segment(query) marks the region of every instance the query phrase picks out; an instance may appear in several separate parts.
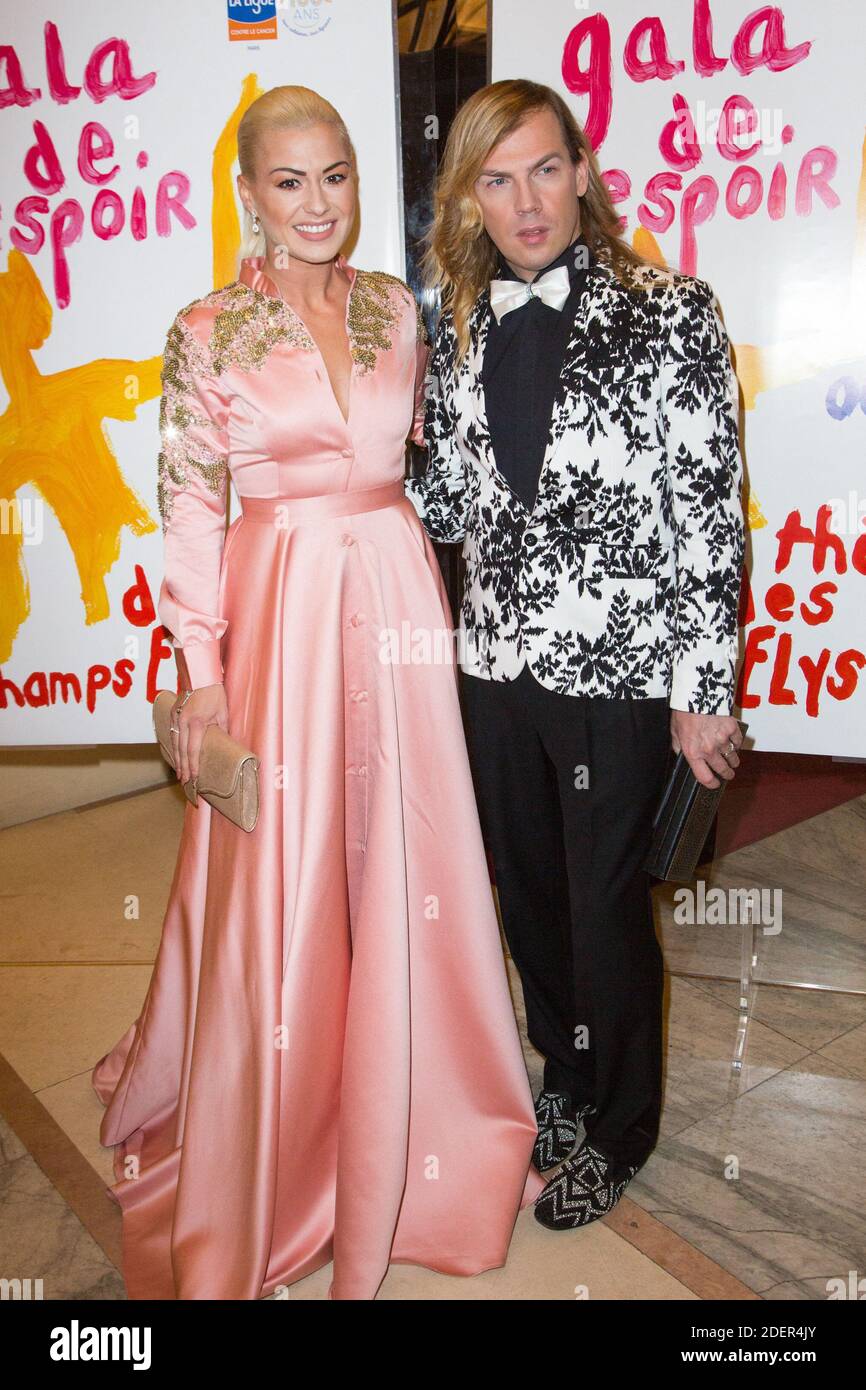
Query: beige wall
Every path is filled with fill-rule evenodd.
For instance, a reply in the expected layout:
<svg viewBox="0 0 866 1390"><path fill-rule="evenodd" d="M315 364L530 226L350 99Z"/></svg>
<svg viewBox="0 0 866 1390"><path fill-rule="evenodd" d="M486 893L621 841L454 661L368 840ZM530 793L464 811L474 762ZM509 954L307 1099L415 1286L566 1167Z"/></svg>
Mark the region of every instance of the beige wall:
<svg viewBox="0 0 866 1390"><path fill-rule="evenodd" d="M150 744L135 745L107 745L89 748L29 749L0 749L0 828L89 804L112 797L164 785L174 779L157 748Z"/></svg>

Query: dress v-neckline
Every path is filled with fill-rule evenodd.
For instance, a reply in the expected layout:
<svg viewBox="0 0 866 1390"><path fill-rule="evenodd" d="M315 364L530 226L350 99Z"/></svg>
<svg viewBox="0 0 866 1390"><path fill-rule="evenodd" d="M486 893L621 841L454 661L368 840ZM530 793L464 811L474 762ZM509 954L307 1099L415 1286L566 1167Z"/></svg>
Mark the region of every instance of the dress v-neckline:
<svg viewBox="0 0 866 1390"><path fill-rule="evenodd" d="M344 416L335 392L322 351L308 326L298 311L286 300L277 286L278 296L289 311L300 323L318 354L327 383L327 388L331 396L338 414L344 425L348 429L351 416L354 393L355 361L349 315L353 294L359 273L356 268L352 268L352 275L346 299L344 325L350 356L349 392L347 414Z"/></svg>

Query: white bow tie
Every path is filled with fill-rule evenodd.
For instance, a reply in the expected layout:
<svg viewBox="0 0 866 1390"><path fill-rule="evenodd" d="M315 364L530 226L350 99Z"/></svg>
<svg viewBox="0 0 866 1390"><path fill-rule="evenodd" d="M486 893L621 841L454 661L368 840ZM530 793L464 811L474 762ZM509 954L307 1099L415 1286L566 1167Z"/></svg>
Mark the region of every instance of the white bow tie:
<svg viewBox="0 0 866 1390"><path fill-rule="evenodd" d="M498 324L504 315L526 303L533 295L560 312L570 292L570 279L566 266L559 266L547 272L533 283L517 280L493 279L490 283L490 306Z"/></svg>

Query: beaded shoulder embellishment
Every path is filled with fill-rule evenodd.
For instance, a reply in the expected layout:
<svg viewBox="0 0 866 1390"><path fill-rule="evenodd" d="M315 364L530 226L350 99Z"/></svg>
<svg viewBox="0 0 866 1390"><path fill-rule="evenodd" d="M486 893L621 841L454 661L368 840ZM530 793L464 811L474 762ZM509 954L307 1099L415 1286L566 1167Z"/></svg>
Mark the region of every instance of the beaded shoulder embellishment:
<svg viewBox="0 0 866 1390"><path fill-rule="evenodd" d="M232 365L247 370L257 370L263 365L276 343L285 343L307 350L315 350L316 345L299 318L282 299L253 290L242 283L238 283L221 292L223 305L214 318L209 341L212 371L217 376Z"/></svg>
<svg viewBox="0 0 866 1390"><path fill-rule="evenodd" d="M210 372L217 377L233 365L247 371L261 369L275 345L282 343L308 351L317 351L317 346L300 316L281 298L255 290L239 281L194 302L218 305L210 332L207 353ZM417 333L427 341L426 331L415 297L402 279L386 272L357 270L350 290L347 313L347 324L351 357L361 372L368 372L374 368L378 352L392 348L391 329L401 314L393 292L397 289L416 307Z"/></svg>
<svg viewBox="0 0 866 1390"><path fill-rule="evenodd" d="M426 324L423 316L420 304L413 294L413 298L415 302L416 316L416 333L417 339L423 342L426 346L430 347L430 339Z"/></svg>
<svg viewBox="0 0 866 1390"><path fill-rule="evenodd" d="M390 350L392 344L389 329L400 318L393 296L393 290L399 287L405 295L411 292L400 278L385 272L357 270L350 293L348 311L348 325L351 353L360 370L366 372L374 367L378 350Z"/></svg>

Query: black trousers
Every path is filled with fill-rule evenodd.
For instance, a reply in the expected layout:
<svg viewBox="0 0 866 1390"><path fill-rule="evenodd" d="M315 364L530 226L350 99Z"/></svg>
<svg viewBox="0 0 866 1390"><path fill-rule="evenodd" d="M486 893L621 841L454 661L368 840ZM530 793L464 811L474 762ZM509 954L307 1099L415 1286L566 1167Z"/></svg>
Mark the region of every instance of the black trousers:
<svg viewBox="0 0 866 1390"><path fill-rule="evenodd" d="M545 1057L544 1088L568 1094L575 1106L590 1101L597 1110L584 1121L588 1139L613 1163L616 1174L629 1163L642 1163L657 1142L661 1102L663 959L653 926L649 878L641 866L651 843L652 823L670 761L670 711L667 698L599 698L559 694L543 688L526 665L513 682L497 682L462 674L468 748L483 832L492 855L506 940L522 980L530 1042Z"/></svg>

